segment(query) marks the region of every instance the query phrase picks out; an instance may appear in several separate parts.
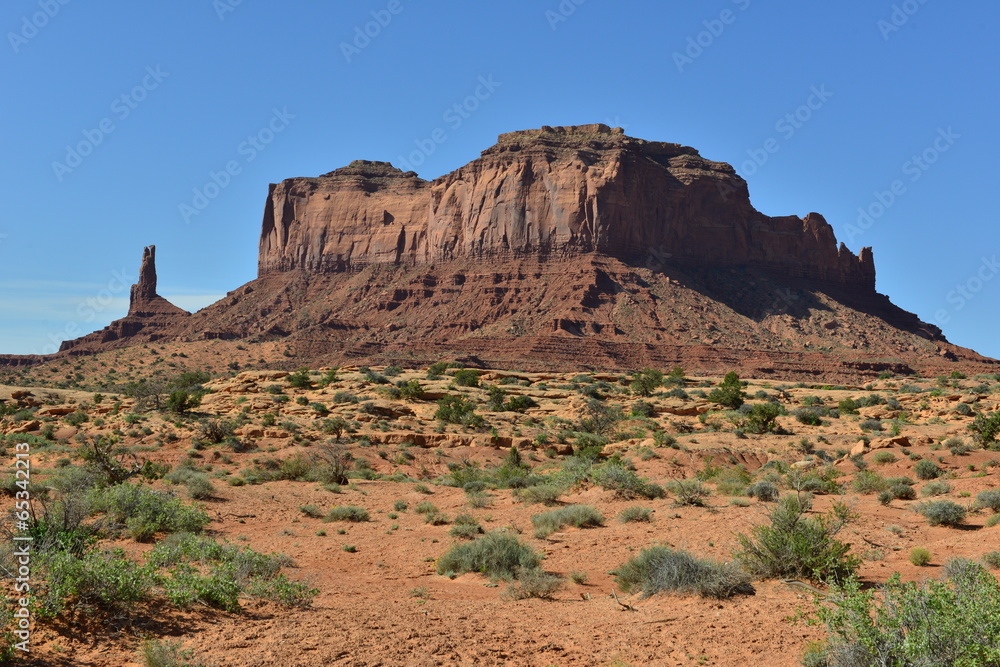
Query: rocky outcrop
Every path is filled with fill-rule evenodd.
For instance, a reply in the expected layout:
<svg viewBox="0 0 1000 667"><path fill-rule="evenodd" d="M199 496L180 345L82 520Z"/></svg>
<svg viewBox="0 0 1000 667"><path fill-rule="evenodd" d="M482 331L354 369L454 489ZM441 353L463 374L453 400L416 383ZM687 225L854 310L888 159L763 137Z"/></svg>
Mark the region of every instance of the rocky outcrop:
<svg viewBox="0 0 1000 667"><path fill-rule="evenodd" d="M770 218L751 207L746 183L729 164L705 160L691 147L632 138L603 124L572 127L551 127L505 134L476 160L430 183L387 163L358 161L317 178L293 178L271 186L266 204L259 253L259 275L301 269L316 273L356 270L371 264L425 264L462 258L538 256L596 253L644 265L747 266L778 274L874 292L875 272L871 249L865 248L857 256L836 241L832 228L819 214Z"/></svg>

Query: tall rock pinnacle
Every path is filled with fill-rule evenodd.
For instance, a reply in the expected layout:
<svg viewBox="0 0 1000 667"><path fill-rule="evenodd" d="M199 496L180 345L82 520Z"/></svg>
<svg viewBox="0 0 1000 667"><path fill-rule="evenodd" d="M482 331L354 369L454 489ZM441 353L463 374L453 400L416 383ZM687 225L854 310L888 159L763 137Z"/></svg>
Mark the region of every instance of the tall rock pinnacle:
<svg viewBox="0 0 1000 667"><path fill-rule="evenodd" d="M144 247L138 282L131 287L129 314L134 314L140 305L156 299L157 277L155 263L155 245Z"/></svg>

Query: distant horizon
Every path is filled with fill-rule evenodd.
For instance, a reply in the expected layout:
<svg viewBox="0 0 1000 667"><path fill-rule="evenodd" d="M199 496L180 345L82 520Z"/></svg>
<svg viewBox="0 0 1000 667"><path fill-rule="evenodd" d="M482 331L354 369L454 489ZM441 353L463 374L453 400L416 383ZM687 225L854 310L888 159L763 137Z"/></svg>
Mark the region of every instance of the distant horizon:
<svg viewBox="0 0 1000 667"><path fill-rule="evenodd" d="M136 276L143 245L157 245L161 295L186 309L205 307L256 276L256 252L267 185L295 176L326 173L357 159L379 160L437 178L469 162L506 131L596 123L623 127L629 136L692 146L707 159L730 163L748 181L753 206L767 216L822 214L852 252L874 247L878 291L927 323L937 324L951 343L997 358L1000 346L993 334L1000 308L1000 227L992 218L1000 129L992 116L1000 93L991 85L997 60L991 28L1000 18L1000 6L980 0L953 7L942 3L846 0L836 5L773 6L753 0L721 0L711 6L513 0L500 6L443 1L431 7L401 0L329 5L299 2L273 7L230 1L148 6L114 0L101 4L19 0L0 7L4 41L0 81L11 100L0 175L12 194L0 218L0 354L31 354L105 326L127 311L128 290L114 274Z"/></svg>

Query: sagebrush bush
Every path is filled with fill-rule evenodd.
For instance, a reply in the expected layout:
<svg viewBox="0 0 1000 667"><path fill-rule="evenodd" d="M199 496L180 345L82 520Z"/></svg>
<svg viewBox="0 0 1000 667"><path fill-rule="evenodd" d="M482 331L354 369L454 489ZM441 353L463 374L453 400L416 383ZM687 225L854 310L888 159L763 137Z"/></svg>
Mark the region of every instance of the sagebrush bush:
<svg viewBox="0 0 1000 667"><path fill-rule="evenodd" d="M925 497L943 495L950 493L951 489L951 485L947 482L943 480L936 480L925 483L920 491L920 496Z"/></svg>
<svg viewBox="0 0 1000 667"><path fill-rule="evenodd" d="M639 522L651 522L653 510L643 507L633 506L625 509L617 516L620 523Z"/></svg>
<svg viewBox="0 0 1000 667"><path fill-rule="evenodd" d="M965 508L955 502L946 500L924 502L917 506L916 510L928 520L929 525L934 526L941 525L953 527L959 526L964 522L967 512Z"/></svg>
<svg viewBox="0 0 1000 667"><path fill-rule="evenodd" d="M550 600L553 596L563 585L564 581L561 577L548 573L537 568L532 570L522 571L514 582L507 587L502 595L505 599L516 600L535 598Z"/></svg>
<svg viewBox="0 0 1000 667"><path fill-rule="evenodd" d="M931 560L931 552L925 548L920 547L916 547L911 550L909 557L910 563L916 566L925 566L929 564Z"/></svg>
<svg viewBox="0 0 1000 667"><path fill-rule="evenodd" d="M534 530L534 536L540 539L545 538L564 527L568 525L580 528L585 527L591 527L603 525L604 517L595 507L587 505L570 505L558 509L534 515L531 519Z"/></svg>
<svg viewBox="0 0 1000 667"><path fill-rule="evenodd" d="M875 494L887 490L888 484L883 477L874 472L866 470L861 470L856 473L851 487L856 491L863 494Z"/></svg>
<svg viewBox="0 0 1000 667"><path fill-rule="evenodd" d="M664 489L658 485L644 480L634 472L617 463L610 462L602 465L593 467L588 476L593 483L607 490L614 491L617 496L626 499L630 499L640 496L652 499L661 498L665 495Z"/></svg>
<svg viewBox="0 0 1000 667"><path fill-rule="evenodd" d="M982 508L989 508L995 513L1000 513L1000 490L994 489L988 489L978 493L976 497L976 506Z"/></svg>
<svg viewBox="0 0 1000 667"><path fill-rule="evenodd" d="M931 461L927 460L920 460L914 467L914 473L919 480L933 480L943 474L943 470L937 465Z"/></svg>
<svg viewBox="0 0 1000 667"><path fill-rule="evenodd" d="M888 491L892 496L893 498L903 500L912 500L916 498L916 492L911 485L903 484L893 484Z"/></svg>
<svg viewBox="0 0 1000 667"><path fill-rule="evenodd" d="M153 640L148 640L142 644L141 653L145 667L208 667L207 663L193 661L194 655L194 649L183 649L181 641Z"/></svg>
<svg viewBox="0 0 1000 667"><path fill-rule="evenodd" d="M766 481L760 481L750 485L746 488L746 496L753 497L763 502L772 502L777 500L780 495L780 491L774 483Z"/></svg>
<svg viewBox="0 0 1000 667"><path fill-rule="evenodd" d="M873 462L880 465L892 463L897 460L896 456L892 452L884 451L877 451L872 457Z"/></svg>
<svg viewBox="0 0 1000 667"><path fill-rule="evenodd" d="M737 594L751 594L755 591L750 584L748 575L735 563L724 563L698 558L682 550L673 550L659 545L645 550L622 565L614 572L618 586L626 593L638 590L646 597L661 592L684 594L696 593L704 597L727 598Z"/></svg>
<svg viewBox="0 0 1000 667"><path fill-rule="evenodd" d="M210 520L204 510L187 504L169 494L156 491L147 487L125 483L93 491L94 511L105 513L105 519L113 524L124 527L131 536L138 541L149 541L156 532L199 532Z"/></svg>
<svg viewBox="0 0 1000 667"><path fill-rule="evenodd" d="M63 610L70 602L87 607L94 607L113 613L127 612L140 602L150 598L155 581L153 568L133 561L122 550L106 551L92 550L79 557L67 551L59 551L43 555L39 564L44 576L43 592L36 600L36 613L41 618L51 618Z"/></svg>
<svg viewBox="0 0 1000 667"><path fill-rule="evenodd" d="M565 491L564 487L551 484L542 484L524 488L514 489L514 497L519 501L528 504L542 504L548 506L552 506L558 504L558 499Z"/></svg>
<svg viewBox="0 0 1000 667"><path fill-rule="evenodd" d="M701 481L696 479L684 479L682 480L672 480L667 483L666 487L668 491L674 498L675 504L701 507L705 505L705 500L710 494L709 489L703 485Z"/></svg>
<svg viewBox="0 0 1000 667"><path fill-rule="evenodd" d="M737 535L738 546L734 553L735 558L752 574L767 578L803 578L819 581L839 581L853 575L860 565L860 558L848 553L851 546L834 538L846 522L848 517L842 512L811 518L804 516L809 507L808 501L789 494L780 499L769 515L769 523L752 527L750 535L742 534Z"/></svg>
<svg viewBox="0 0 1000 667"><path fill-rule="evenodd" d="M342 521L355 522L364 522L369 521L370 516L367 510L361 507L349 505L332 507L323 519L324 522Z"/></svg>
<svg viewBox="0 0 1000 667"><path fill-rule="evenodd" d="M452 576L469 572L481 573L493 580L510 580L515 579L524 572L531 571L538 567L541 559L532 548L520 542L515 535L500 531L493 531L471 542L456 545L440 557L437 564L437 573Z"/></svg>

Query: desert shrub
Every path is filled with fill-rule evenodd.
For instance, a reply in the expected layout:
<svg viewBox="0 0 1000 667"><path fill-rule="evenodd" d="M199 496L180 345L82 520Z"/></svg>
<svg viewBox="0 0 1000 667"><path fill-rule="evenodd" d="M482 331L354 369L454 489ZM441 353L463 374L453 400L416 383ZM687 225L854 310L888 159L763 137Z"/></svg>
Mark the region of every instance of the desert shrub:
<svg viewBox="0 0 1000 667"><path fill-rule="evenodd" d="M454 381L457 386L472 387L478 387L480 373L478 370L468 369L460 369L455 372L454 377Z"/></svg>
<svg viewBox="0 0 1000 667"><path fill-rule="evenodd" d="M696 479L685 479L681 480L671 480L665 485L668 491L674 498L675 505L683 505L696 506L700 507L705 505L705 500L710 494L709 489L703 485L701 481Z"/></svg>
<svg viewBox="0 0 1000 667"><path fill-rule="evenodd" d="M159 492L146 487L124 483L95 491L92 496L95 511L104 512L106 521L113 525L123 527L136 541L149 541L156 532L199 532L210 520L204 510L184 503L170 494Z"/></svg>
<svg viewBox="0 0 1000 667"><path fill-rule="evenodd" d="M493 580L515 580L521 573L537 569L541 559L535 551L518 540L516 536L506 532L493 531L471 542L456 545L440 557L437 564L437 573L452 576L469 572L481 573Z"/></svg>
<svg viewBox="0 0 1000 667"><path fill-rule="evenodd" d="M976 564L971 564L938 581L902 582L898 574L892 576L879 593L863 589L857 581L848 581L826 602L817 602L817 615L829 633L829 640L815 652L813 664L835 667L852 667L866 665L908 666L924 665L983 666L996 664L1000 656L1000 618L995 611L1000 605L1000 586L995 578Z"/></svg>
<svg viewBox="0 0 1000 667"><path fill-rule="evenodd" d="M631 411L631 415L635 417L641 417L650 418L655 416L655 406L649 402L640 400L633 404Z"/></svg>
<svg viewBox="0 0 1000 667"><path fill-rule="evenodd" d="M122 550L108 551L93 550L78 556L66 551L57 551L42 556L40 565L44 575L43 592L37 600L37 613L40 618L51 618L69 605L87 608L96 608L115 613L125 612L150 596L154 581L153 569L130 560Z"/></svg>
<svg viewBox="0 0 1000 667"><path fill-rule="evenodd" d="M991 569L1000 569L1000 551L989 551L980 558L985 566Z"/></svg>
<svg viewBox="0 0 1000 667"><path fill-rule="evenodd" d="M359 402L359 398L353 393L346 391L336 391L332 397L332 402L338 404L356 404Z"/></svg>
<svg viewBox="0 0 1000 667"><path fill-rule="evenodd" d="M178 389L171 392L168 396L165 407L167 411L180 415L184 414L197 407L201 404L201 394L197 393L191 393L183 389Z"/></svg>
<svg viewBox="0 0 1000 667"><path fill-rule="evenodd" d="M936 480L925 483L920 491L920 495L923 497L927 497L948 494L951 490L951 485L947 482L943 480Z"/></svg>
<svg viewBox="0 0 1000 667"><path fill-rule="evenodd" d="M578 429L582 432L602 436L610 435L614 430L616 424L624 419L624 414L620 406L606 404L599 400L592 398L587 401L585 409L586 416L579 422Z"/></svg>
<svg viewBox="0 0 1000 667"><path fill-rule="evenodd" d="M819 411L812 409L802 408L794 411L793 414L798 422L806 425L817 426L821 426L823 422Z"/></svg>
<svg viewBox="0 0 1000 667"><path fill-rule="evenodd" d="M369 520L370 516L367 510L361 507L349 505L332 507L322 521L327 522L339 521L358 522L365 522Z"/></svg>
<svg viewBox="0 0 1000 667"><path fill-rule="evenodd" d="M995 412L989 415L980 415L975 418L972 424L968 428L974 433L974 438L980 445L988 447L995 441L1000 430L1000 412Z"/></svg>
<svg viewBox="0 0 1000 667"><path fill-rule="evenodd" d="M860 565L860 558L848 553L851 546L834 538L848 520L843 512L812 518L806 517L805 513L809 508L808 501L790 494L780 499L769 515L769 523L752 527L750 535L742 534L737 535L738 547L734 553L735 558L753 575L771 578L804 578L820 581L839 581L854 574Z"/></svg>
<svg viewBox="0 0 1000 667"><path fill-rule="evenodd" d="M184 483L191 498L201 500L209 498L213 496L216 490L214 486L206 474L202 473L197 473L189 477Z"/></svg>
<svg viewBox="0 0 1000 667"><path fill-rule="evenodd" d="M722 405L731 409L736 409L743 405L746 395L742 388L742 383L735 372L729 372L720 384L707 395L708 401Z"/></svg>
<svg viewBox="0 0 1000 667"><path fill-rule="evenodd" d="M929 525L934 526L942 525L946 526L955 527L961 525L964 521L967 511L960 505L952 501L942 500L923 502L915 509L928 520Z"/></svg>
<svg viewBox="0 0 1000 667"><path fill-rule="evenodd" d="M909 560L914 566L927 566L931 561L931 554L928 549L921 547L915 547L910 551Z"/></svg>
<svg viewBox="0 0 1000 667"><path fill-rule="evenodd" d="M630 390L636 395L645 397L650 395L663 384L663 372L650 368L646 368L641 371L633 373L633 378L630 384Z"/></svg>
<svg viewBox="0 0 1000 667"><path fill-rule="evenodd" d="M877 451L872 457L873 462L880 465L892 463L898 460L892 452L884 451Z"/></svg>
<svg viewBox="0 0 1000 667"><path fill-rule="evenodd" d="M747 496L756 498L761 501L766 502L772 502L777 500L780 494L778 487L774 483L767 481L760 481L748 486L745 492Z"/></svg>
<svg viewBox="0 0 1000 667"><path fill-rule="evenodd" d="M905 484L894 484L889 487L888 491L893 498L901 500L912 500L916 498L916 493L912 486Z"/></svg>
<svg viewBox="0 0 1000 667"><path fill-rule="evenodd" d="M308 368L301 368L289 374L286 378L291 387L302 389L311 389L313 385Z"/></svg>
<svg viewBox="0 0 1000 667"><path fill-rule="evenodd" d="M433 417L444 422L458 424L470 427L482 427L485 423L483 418L475 413L475 404L461 396L449 395L438 400L438 407Z"/></svg>
<svg viewBox="0 0 1000 667"><path fill-rule="evenodd" d="M673 550L659 545L644 550L622 565L614 572L618 586L625 592L641 591L645 597L661 592L684 594L696 593L704 597L724 599L737 594L750 594L754 592L747 575L737 563L722 563L696 557L682 550Z"/></svg>
<svg viewBox="0 0 1000 667"><path fill-rule="evenodd" d="M872 431L879 432L883 430L883 425L881 421L877 419L868 419L860 422L859 424L860 428L864 431Z"/></svg>
<svg viewBox="0 0 1000 667"><path fill-rule="evenodd" d="M400 393L400 398L407 400L421 400L424 396L424 391L418 380L414 379L406 382L400 381L396 385Z"/></svg>
<svg viewBox="0 0 1000 667"><path fill-rule="evenodd" d="M561 577L536 569L521 572L517 580L509 585L502 594L505 599L512 600L519 600L533 598L549 600L564 585L564 581Z"/></svg>
<svg viewBox="0 0 1000 667"><path fill-rule="evenodd" d="M1000 512L1000 490L994 489L988 489L978 493L976 497L976 506L982 508L989 508L995 513Z"/></svg>
<svg viewBox="0 0 1000 667"><path fill-rule="evenodd" d="M450 536L462 538L471 539L476 537L484 532L477 519L470 514L463 513L456 516L454 520L454 525L449 532Z"/></svg>
<svg viewBox="0 0 1000 667"><path fill-rule="evenodd" d="M173 641L147 640L142 644L141 654L145 667L207 667L207 663L193 662L194 654L194 649L183 649L181 640Z"/></svg>
<svg viewBox="0 0 1000 667"><path fill-rule="evenodd" d="M606 490L614 491L617 497L628 499L640 496L652 499L661 498L665 495L664 489L658 485L649 482L638 476L634 471L630 470L619 464L611 462L602 465L593 467L589 474L589 479L595 484Z"/></svg>
<svg viewBox="0 0 1000 667"><path fill-rule="evenodd" d="M772 432L777 426L776 419L785 412L781 404L769 403L760 403L753 406L746 415L745 419L740 425L746 432L756 434L763 434Z"/></svg>
<svg viewBox="0 0 1000 667"><path fill-rule="evenodd" d="M866 494L874 494L887 490L888 484L884 478L876 473L865 470L861 470L856 474L852 483L852 488L859 493Z"/></svg>
<svg viewBox="0 0 1000 667"><path fill-rule="evenodd" d="M537 485L516 489L514 493L516 499L527 504L541 504L549 506L558 504L558 498L565 492L565 488L559 485L551 484L540 484Z"/></svg>
<svg viewBox="0 0 1000 667"><path fill-rule="evenodd" d="M651 522L653 510L643 507L633 506L625 509L617 516L620 523L639 522Z"/></svg>
<svg viewBox="0 0 1000 667"><path fill-rule="evenodd" d="M534 529L534 537L539 538L545 538L564 527L569 525L580 528L585 527L593 527L603 525L604 517L594 507L587 505L570 505L558 509L534 515L531 519Z"/></svg>
<svg viewBox="0 0 1000 667"><path fill-rule="evenodd" d="M914 467L914 473L919 480L930 480L935 479L945 472L941 468L931 461L927 460L920 460Z"/></svg>
<svg viewBox="0 0 1000 667"><path fill-rule="evenodd" d="M199 433L202 438L214 444L222 443L227 438L233 435L235 430L234 424L228 420L218 419L206 419L198 424Z"/></svg>

